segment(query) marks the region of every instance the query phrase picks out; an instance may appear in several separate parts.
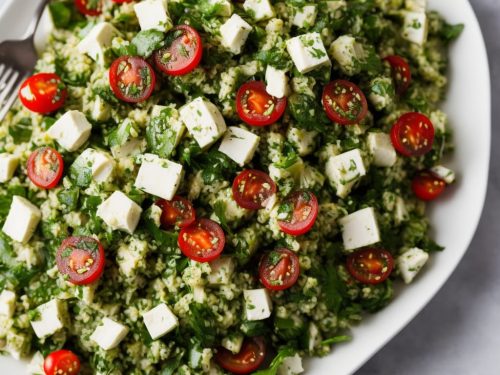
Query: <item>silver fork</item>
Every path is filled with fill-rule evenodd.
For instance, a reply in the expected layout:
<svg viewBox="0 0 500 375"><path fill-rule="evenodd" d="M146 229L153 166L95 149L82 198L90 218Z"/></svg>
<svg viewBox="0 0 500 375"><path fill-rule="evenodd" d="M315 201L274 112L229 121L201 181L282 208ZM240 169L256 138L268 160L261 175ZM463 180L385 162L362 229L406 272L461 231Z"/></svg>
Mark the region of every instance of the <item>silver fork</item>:
<svg viewBox="0 0 500 375"><path fill-rule="evenodd" d="M0 43L0 121L3 120L17 97L19 85L31 74L38 58L34 44L34 35L45 7L49 0L41 0L27 30L24 39L20 40L8 40Z"/></svg>

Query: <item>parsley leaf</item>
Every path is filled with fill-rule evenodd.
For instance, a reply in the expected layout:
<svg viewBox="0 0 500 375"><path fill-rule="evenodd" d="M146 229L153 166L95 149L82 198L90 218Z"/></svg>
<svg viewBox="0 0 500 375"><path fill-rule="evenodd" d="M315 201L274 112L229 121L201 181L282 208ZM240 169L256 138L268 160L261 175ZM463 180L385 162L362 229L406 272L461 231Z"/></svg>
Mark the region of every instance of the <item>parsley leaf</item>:
<svg viewBox="0 0 500 375"><path fill-rule="evenodd" d="M163 46L164 37L163 33L157 30L152 29L150 30L145 30L141 31L131 40L131 44L135 47L138 55L144 57L149 57L153 52L155 50Z"/></svg>

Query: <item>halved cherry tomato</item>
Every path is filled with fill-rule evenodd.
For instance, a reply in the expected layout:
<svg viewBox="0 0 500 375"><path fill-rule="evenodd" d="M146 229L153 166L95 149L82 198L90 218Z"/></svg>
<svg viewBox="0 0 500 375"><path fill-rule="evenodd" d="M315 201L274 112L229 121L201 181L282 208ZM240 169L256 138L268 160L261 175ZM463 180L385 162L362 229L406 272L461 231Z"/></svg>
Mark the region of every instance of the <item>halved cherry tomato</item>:
<svg viewBox="0 0 500 375"><path fill-rule="evenodd" d="M425 171L421 172L414 177L412 181L412 189L414 193L420 200L429 201L433 200L440 196L443 192L446 186L446 182L437 176L429 172Z"/></svg>
<svg viewBox="0 0 500 375"><path fill-rule="evenodd" d="M54 73L39 73L30 77L24 81L19 90L19 98L23 105L31 111L42 114L45 114L53 112L61 108L66 100L67 94L66 86L58 75Z"/></svg>
<svg viewBox="0 0 500 375"><path fill-rule="evenodd" d="M172 76L184 75L195 69L199 64L201 60L203 51L201 38L198 32L193 28L187 25L179 25L168 32L165 38L166 42L164 46L155 52L154 59L156 67L165 73Z"/></svg>
<svg viewBox="0 0 500 375"><path fill-rule="evenodd" d="M282 117L287 105L287 97L277 98L267 93L265 83L261 81L250 81L243 84L239 89L236 96L236 107L239 117L246 123L253 126L263 126L270 125L276 122Z"/></svg>
<svg viewBox="0 0 500 375"><path fill-rule="evenodd" d="M278 225L282 231L288 234L296 236L301 235L309 231L313 226L317 217L318 211L318 202L316 196L311 192L304 190L300 191L297 191L288 196L281 204L278 211Z"/></svg>
<svg viewBox="0 0 500 375"><path fill-rule="evenodd" d="M330 120L341 125L351 125L359 123L364 119L368 111L368 106L366 98L364 94L359 87L350 81L342 80L336 80L329 83L324 87L322 99L323 106Z"/></svg>
<svg viewBox="0 0 500 375"><path fill-rule="evenodd" d="M232 188L233 198L239 206L247 209L256 210L260 209L266 206L269 201L275 194L277 189L276 185L269 175L259 170L244 170L234 179Z"/></svg>
<svg viewBox="0 0 500 375"><path fill-rule="evenodd" d="M189 200L179 196L175 196L170 201L162 199L156 202L156 205L162 209L161 219L161 227L166 230L176 227L182 228L190 225L196 220L196 214L192 204Z"/></svg>
<svg viewBox="0 0 500 375"><path fill-rule="evenodd" d="M62 349L63 350L58 350L51 353L46 357L43 364L43 368L46 375L77 375L80 370L80 361L77 355L71 351Z"/></svg>
<svg viewBox="0 0 500 375"><path fill-rule="evenodd" d="M396 92L400 95L404 94L410 86L412 77L410 67L406 60L400 56L394 55L390 55L392 56L387 56L384 60L388 62L391 66L393 80L394 80L396 88Z"/></svg>
<svg viewBox="0 0 500 375"><path fill-rule="evenodd" d="M288 289L296 283L300 273L300 267L299 260L296 254L290 250L285 248L281 248L270 251L262 257L259 268L259 274L261 282L267 289L276 290L281 290Z"/></svg>
<svg viewBox="0 0 500 375"><path fill-rule="evenodd" d="M235 354L228 350L222 347L218 348L215 357L216 361L222 368L235 374L248 374L258 369L265 359L266 351L266 346L263 337L246 337L243 343L239 353Z"/></svg>
<svg viewBox="0 0 500 375"><path fill-rule="evenodd" d="M153 91L156 80L155 74L151 66L143 59L137 56L121 56L114 61L111 66L109 72L109 79L111 88L117 98L126 102L135 103L143 101L149 98Z"/></svg>
<svg viewBox="0 0 500 375"><path fill-rule="evenodd" d="M209 219L202 218L196 221L192 225L182 228L178 237L178 244L183 254L191 259L200 262L209 262L219 257L223 250L225 245L225 236L221 227L215 222Z"/></svg>
<svg viewBox="0 0 500 375"><path fill-rule="evenodd" d="M51 189L57 186L63 174L64 164L61 154L51 147L41 147L33 152L28 159L27 166L27 173L30 180L37 186L43 189Z"/></svg>
<svg viewBox="0 0 500 375"><path fill-rule="evenodd" d="M365 249L359 250L349 255L347 259L347 268L349 272L354 278L363 283L370 284L377 284L386 280L391 273L394 265L394 260L390 252L386 250L373 248L367 248Z"/></svg>
<svg viewBox="0 0 500 375"><path fill-rule="evenodd" d="M415 157L424 155L432 150L434 139L434 127L429 118L420 113L414 112L410 112L401 116L391 129L391 140L395 149L401 154L408 157Z"/></svg>
<svg viewBox="0 0 500 375"><path fill-rule="evenodd" d="M75 5L78 11L83 14L85 15L92 16L97 16L101 14L102 12L102 0L75 0Z"/></svg>
<svg viewBox="0 0 500 375"><path fill-rule="evenodd" d="M67 238L63 241L56 254L56 261L59 271L68 277L70 282L76 285L87 285L97 280L103 273L105 262L104 250L100 242L92 237L75 236Z"/></svg>

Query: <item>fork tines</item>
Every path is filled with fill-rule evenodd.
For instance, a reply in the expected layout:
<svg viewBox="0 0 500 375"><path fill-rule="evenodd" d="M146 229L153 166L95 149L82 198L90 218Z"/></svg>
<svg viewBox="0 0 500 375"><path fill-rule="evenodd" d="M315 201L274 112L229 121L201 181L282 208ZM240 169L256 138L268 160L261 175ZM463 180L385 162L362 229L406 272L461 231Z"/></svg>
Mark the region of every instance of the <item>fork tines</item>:
<svg viewBox="0 0 500 375"><path fill-rule="evenodd" d="M19 86L25 77L25 76L18 71L7 65L0 63L0 121L3 119L14 102L17 97L17 93Z"/></svg>

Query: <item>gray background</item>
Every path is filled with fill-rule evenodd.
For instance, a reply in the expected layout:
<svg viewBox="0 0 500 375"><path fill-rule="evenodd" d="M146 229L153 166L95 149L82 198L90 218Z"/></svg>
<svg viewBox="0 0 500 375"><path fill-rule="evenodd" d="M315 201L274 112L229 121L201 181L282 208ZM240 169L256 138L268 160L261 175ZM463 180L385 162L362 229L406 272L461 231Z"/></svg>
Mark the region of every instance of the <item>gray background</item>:
<svg viewBox="0 0 500 375"><path fill-rule="evenodd" d="M464 258L450 279L426 308L397 336L370 360L356 375L400 374L409 375L500 375L500 239L500 234L498 222L500 207L500 151L493 142L488 191L486 203L480 224L470 247ZM500 116L500 0L470 0L477 14L487 44L492 80L492 102L493 106L492 137L493 141L500 139L500 130L496 124Z"/></svg>

